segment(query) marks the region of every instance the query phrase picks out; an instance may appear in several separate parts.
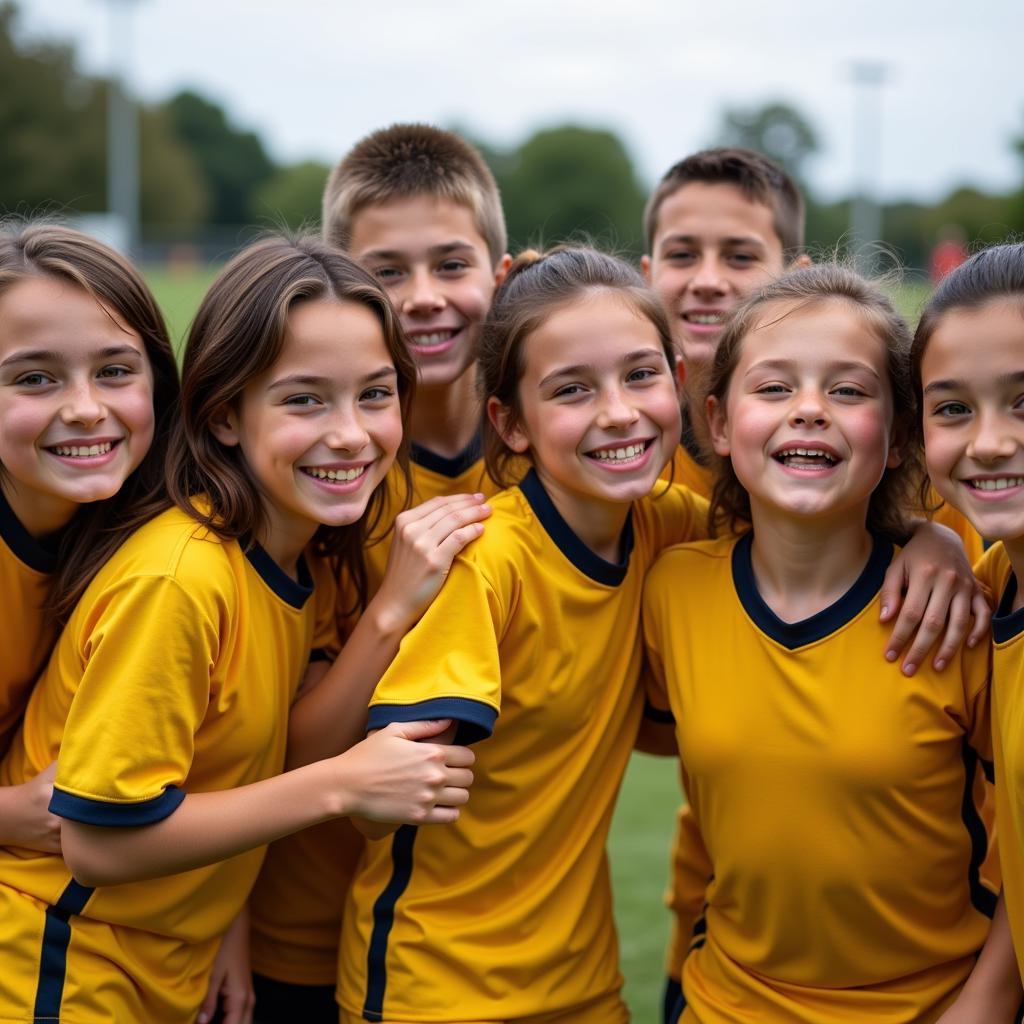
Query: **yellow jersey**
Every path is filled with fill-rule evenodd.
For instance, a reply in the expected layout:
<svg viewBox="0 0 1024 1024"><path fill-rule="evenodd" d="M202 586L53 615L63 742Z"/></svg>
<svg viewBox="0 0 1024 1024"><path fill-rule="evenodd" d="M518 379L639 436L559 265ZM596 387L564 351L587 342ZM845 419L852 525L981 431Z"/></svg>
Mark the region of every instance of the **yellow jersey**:
<svg viewBox="0 0 1024 1024"><path fill-rule="evenodd" d="M1017 594L1017 581L1003 544L996 543L976 566L976 573L1000 601L992 623L993 644L992 693L995 768L996 812L1000 825L998 837L1003 875L1003 889L1020 972L1024 979L1024 690L1024 609L1013 609Z"/></svg>
<svg viewBox="0 0 1024 1024"><path fill-rule="evenodd" d="M384 841L370 842L345 908L339 971L339 1000L345 1012L372 1020L441 1021L515 1018L570 1009L618 992L621 985L605 846L613 805L638 729L643 700L640 688L639 602L646 569L665 545L703 534L707 505L685 488L657 485L654 495L634 504L623 533L621 562L611 563L597 556L569 529L532 470L518 486L497 494L483 536L458 556L439 596L407 636L370 702L370 729L393 722L450 716L459 723L457 741L480 740L470 801L455 824L421 829L406 826Z"/></svg>
<svg viewBox="0 0 1024 1024"><path fill-rule="evenodd" d="M335 626L332 570L315 559L301 561L297 581L282 571L259 545L244 553L238 542L222 542L180 509L170 509L136 531L96 575L72 615L29 702L22 727L0 769L0 785L26 782L60 754L51 810L68 819L108 827L132 827L158 822L173 813L187 794L241 787L280 772L283 766L289 704L314 649L328 644ZM11 847L0 849L0 946L5 952L0 984L0 1020L58 1019L74 1024L98 1021L175 1021L195 1018L221 935L244 904L263 857L262 848L192 871L149 881L95 888L78 885L59 856Z"/></svg>
<svg viewBox="0 0 1024 1024"><path fill-rule="evenodd" d="M643 624L653 705L671 709L695 818L713 867L706 912L683 968L684 1022L727 1024L787 1022L918 1024L935 1020L957 994L987 934L997 896L979 878L988 840L976 802L975 778L991 760L987 651L962 650L942 674L925 665L910 679L880 657L889 627L878 622L878 593L894 547L878 539L863 572L842 598L810 619L788 624L777 617L756 591L750 535L676 547L662 556L649 575L644 595Z"/></svg>
<svg viewBox="0 0 1024 1024"><path fill-rule="evenodd" d="M343 904L364 844L361 834L346 820L336 820L300 832L271 844L250 901L251 919L251 960L255 972L279 981L308 985L334 985L337 977L338 950ZM378 528L365 549L370 597L377 591L383 579L393 534L390 526L401 511L437 496L481 492L491 496L497 489L485 471L478 438L457 457L448 459L413 443L411 449L410 475L413 489L410 498L404 475L396 465L389 473L385 503ZM353 597L342 580L339 589L339 629L344 635L354 626Z"/></svg>
<svg viewBox="0 0 1024 1024"><path fill-rule="evenodd" d="M27 702L32 686L45 661L53 640L53 632L45 623L42 609L48 594L51 576L56 568L57 551L54 544L34 538L19 520L0 488L0 589L5 609L0 626L0 650L4 651L0 673L0 757L7 750Z"/></svg>

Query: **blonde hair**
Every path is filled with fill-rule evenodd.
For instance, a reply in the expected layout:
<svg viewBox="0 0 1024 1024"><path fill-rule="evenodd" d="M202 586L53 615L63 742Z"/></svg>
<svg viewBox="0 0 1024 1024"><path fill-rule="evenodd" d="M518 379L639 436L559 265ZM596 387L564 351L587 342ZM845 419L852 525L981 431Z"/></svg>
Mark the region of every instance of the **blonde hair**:
<svg viewBox="0 0 1024 1024"><path fill-rule="evenodd" d="M347 251L350 244L354 218L364 208L394 200L426 195L449 200L470 209L477 228L487 245L492 264L496 265L507 250L507 233L498 188L493 175L480 154L472 145L453 133L424 124L398 124L377 131L358 142L331 172L323 197L323 237L329 243Z"/></svg>

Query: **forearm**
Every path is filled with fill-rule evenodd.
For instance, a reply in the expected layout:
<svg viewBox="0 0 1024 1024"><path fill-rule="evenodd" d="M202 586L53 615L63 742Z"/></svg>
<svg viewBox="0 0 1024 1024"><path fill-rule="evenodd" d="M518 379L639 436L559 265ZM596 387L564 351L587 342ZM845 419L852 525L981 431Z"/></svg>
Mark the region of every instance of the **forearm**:
<svg viewBox="0 0 1024 1024"><path fill-rule="evenodd" d="M989 935L976 964L965 984L958 1001L967 1006L979 1008L979 1018L996 1024L1000 1021L1012 1022L1021 1003L1023 993L1004 900L1001 896Z"/></svg>
<svg viewBox="0 0 1024 1024"><path fill-rule="evenodd" d="M342 753L366 736L367 708L377 684L395 655L408 624L395 619L375 601L371 602L350 635L339 656L315 686L300 694L290 712L286 768L291 769Z"/></svg>
<svg viewBox="0 0 1024 1024"><path fill-rule="evenodd" d="M66 820L63 825L63 854L76 879L87 885L121 884L179 873L224 860L346 811L344 797L332 775L331 762L323 762L236 789L187 795L177 809L161 822L139 827L102 827Z"/></svg>

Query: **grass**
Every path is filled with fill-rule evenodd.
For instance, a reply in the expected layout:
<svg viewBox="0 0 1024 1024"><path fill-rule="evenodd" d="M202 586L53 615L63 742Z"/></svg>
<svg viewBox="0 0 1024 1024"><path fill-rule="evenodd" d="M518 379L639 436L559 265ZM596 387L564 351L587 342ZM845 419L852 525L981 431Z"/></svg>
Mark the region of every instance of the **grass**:
<svg viewBox="0 0 1024 1024"><path fill-rule="evenodd" d="M670 924L669 915L662 902L668 874L669 851L680 794L676 760L634 755L623 785L611 833L609 852L613 878L616 916L622 954L622 967L626 980L625 997L637 1022L659 1021L664 975L664 959ZM146 276L167 318L175 346L180 346L200 300L218 268L188 269L146 268ZM893 291L893 300L901 313L913 327L928 293L928 284L908 282Z"/></svg>

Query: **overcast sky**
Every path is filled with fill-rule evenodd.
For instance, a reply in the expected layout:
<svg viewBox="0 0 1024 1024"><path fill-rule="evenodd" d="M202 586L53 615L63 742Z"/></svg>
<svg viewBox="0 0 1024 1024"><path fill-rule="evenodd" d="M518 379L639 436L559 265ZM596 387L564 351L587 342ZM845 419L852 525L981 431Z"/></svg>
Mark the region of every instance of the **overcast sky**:
<svg viewBox="0 0 1024 1024"><path fill-rule="evenodd" d="M854 151L856 96L849 69L854 61L883 61L889 80L876 92L881 108L876 178L882 197L934 200L962 182L1004 191L1024 181L1024 164L1009 149L1010 136L1024 134L1024 4L1019 0L861 0L839 4L825 0L531 0L493 3L480 0L85 0L21 0L21 32L31 36L59 36L75 43L85 70L105 73L112 65L111 6L132 4L131 82L139 95L153 101L190 85L223 105L236 124L258 131L275 159L335 161L360 136L390 122L416 120L464 127L499 146L517 144L537 128L570 122L613 129L624 140L646 185L686 153L713 142L722 109L780 99L800 108L817 128L824 150L809 169L812 183L829 198L849 191L858 173Z"/></svg>

